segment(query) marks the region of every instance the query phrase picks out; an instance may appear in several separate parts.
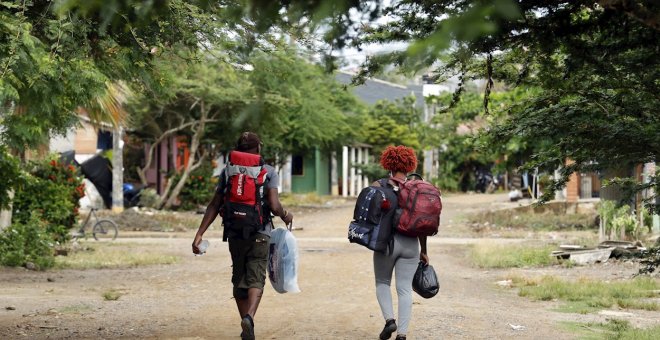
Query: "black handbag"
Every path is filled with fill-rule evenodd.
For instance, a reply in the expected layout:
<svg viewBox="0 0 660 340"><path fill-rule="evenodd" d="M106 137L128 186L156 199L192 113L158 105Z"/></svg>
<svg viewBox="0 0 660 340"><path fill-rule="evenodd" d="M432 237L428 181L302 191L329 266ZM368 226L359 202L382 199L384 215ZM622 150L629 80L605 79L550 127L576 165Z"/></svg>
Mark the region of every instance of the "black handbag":
<svg viewBox="0 0 660 340"><path fill-rule="evenodd" d="M417 269L414 275L413 280L412 286L414 291L418 294L424 298L431 298L435 296L439 291L439 285L436 273L431 265L426 264L422 261L420 261Z"/></svg>

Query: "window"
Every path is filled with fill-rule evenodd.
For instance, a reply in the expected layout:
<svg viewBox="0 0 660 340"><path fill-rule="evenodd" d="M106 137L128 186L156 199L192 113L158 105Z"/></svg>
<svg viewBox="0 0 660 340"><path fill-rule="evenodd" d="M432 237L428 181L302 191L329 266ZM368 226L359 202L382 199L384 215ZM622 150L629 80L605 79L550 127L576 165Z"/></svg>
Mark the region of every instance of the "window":
<svg viewBox="0 0 660 340"><path fill-rule="evenodd" d="M303 156L301 155L293 155L292 158L292 175L296 175L301 176L303 175Z"/></svg>

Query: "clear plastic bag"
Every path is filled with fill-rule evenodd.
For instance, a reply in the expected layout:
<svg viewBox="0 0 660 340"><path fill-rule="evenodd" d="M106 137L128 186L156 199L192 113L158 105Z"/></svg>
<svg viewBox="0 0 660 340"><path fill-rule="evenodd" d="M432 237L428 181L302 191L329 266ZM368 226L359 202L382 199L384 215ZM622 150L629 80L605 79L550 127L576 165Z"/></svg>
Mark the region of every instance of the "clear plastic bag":
<svg viewBox="0 0 660 340"><path fill-rule="evenodd" d="M268 260L268 274L272 287L279 293L298 293L300 290L297 282L298 262L298 250L296 240L292 233L288 230L284 228L277 228L272 231L270 241L270 250Z"/></svg>

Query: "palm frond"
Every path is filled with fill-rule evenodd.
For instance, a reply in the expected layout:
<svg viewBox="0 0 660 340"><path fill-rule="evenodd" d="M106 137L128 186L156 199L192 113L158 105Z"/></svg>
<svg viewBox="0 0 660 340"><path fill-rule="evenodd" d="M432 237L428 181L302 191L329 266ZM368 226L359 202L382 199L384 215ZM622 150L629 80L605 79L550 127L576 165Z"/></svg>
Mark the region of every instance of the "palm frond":
<svg viewBox="0 0 660 340"><path fill-rule="evenodd" d="M110 82L106 83L106 88L103 94L97 97L90 102L86 110L92 123L96 125L101 125L104 123L109 123L115 127L120 126L125 126L128 119L128 114L124 107L132 95L130 88L123 82Z"/></svg>

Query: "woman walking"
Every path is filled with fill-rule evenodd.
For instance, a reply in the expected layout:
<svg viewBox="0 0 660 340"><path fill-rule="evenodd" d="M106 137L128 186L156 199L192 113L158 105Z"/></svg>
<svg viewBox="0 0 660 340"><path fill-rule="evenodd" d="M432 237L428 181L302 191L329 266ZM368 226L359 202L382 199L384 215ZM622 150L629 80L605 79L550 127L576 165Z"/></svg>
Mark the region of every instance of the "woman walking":
<svg viewBox="0 0 660 340"><path fill-rule="evenodd" d="M373 258L377 298L385 321L385 325L379 337L384 340L390 338L394 332L397 332L396 340L405 340L412 312L412 283L414 274L420 260L429 263L426 246L426 236L410 237L394 232L392 249L384 253L374 252ZM388 146L381 155L380 163L384 169L390 171L390 178L388 183L395 191L399 190L397 182L406 182L408 174L416 169L417 161L414 150L404 146ZM391 281L393 270L395 275L398 304L398 326L394 316L391 288ZM372 185L379 185L378 181Z"/></svg>

